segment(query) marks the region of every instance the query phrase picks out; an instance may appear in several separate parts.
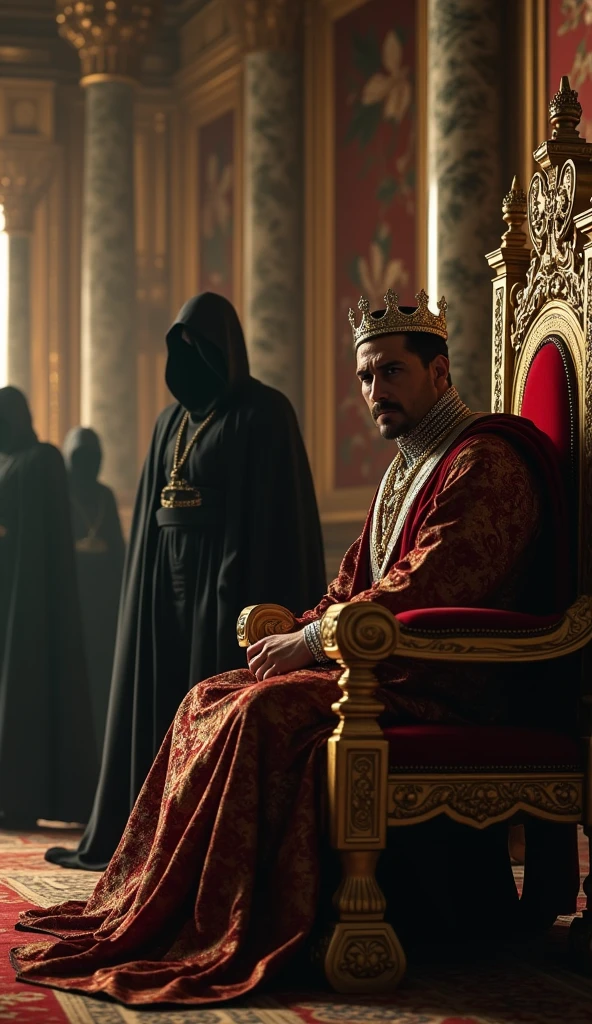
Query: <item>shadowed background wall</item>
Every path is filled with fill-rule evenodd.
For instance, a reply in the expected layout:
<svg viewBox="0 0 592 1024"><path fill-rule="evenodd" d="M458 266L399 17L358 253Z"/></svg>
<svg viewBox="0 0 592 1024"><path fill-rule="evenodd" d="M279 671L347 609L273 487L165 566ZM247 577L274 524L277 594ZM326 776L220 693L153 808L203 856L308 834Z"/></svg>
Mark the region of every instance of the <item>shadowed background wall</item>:
<svg viewBox="0 0 592 1024"><path fill-rule="evenodd" d="M329 569L357 531L379 478L394 452L377 434L358 397L347 312L363 291L377 307L389 286L407 303L425 285L433 301L447 292L455 384L474 407L489 408L490 272L483 254L497 246L502 228L498 199L515 172L529 176L535 142L544 136L545 102L566 72L584 101L592 87L592 20L584 0L343 0L146 0L146 18L157 27L138 28L127 51L111 26L113 66L94 66L83 41L94 25L106 32L109 4L42 0L0 1L0 201L4 205L10 270L5 285L7 378L28 390L40 436L60 444L70 425L92 419L106 442L105 479L116 487L124 509L128 509L155 418L168 399L163 379L166 325L186 296L208 288L232 298L243 318L254 373L290 395L305 433L327 536ZM130 187L117 195L108 183L109 168Z"/></svg>

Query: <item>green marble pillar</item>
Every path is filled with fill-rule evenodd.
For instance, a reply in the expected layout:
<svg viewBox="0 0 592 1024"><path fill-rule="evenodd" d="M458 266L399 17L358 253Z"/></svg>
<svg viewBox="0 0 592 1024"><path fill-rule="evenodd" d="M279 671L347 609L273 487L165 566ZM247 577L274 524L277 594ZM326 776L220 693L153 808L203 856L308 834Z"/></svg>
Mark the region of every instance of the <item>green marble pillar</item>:
<svg viewBox="0 0 592 1024"><path fill-rule="evenodd" d="M287 394L300 418L303 414L304 314L303 276L303 136L302 59L298 50L258 50L246 54L244 71L245 89L245 211L244 258L245 272L244 321L252 375Z"/></svg>
<svg viewBox="0 0 592 1024"><path fill-rule="evenodd" d="M8 290L7 313L7 383L20 389L30 398L31 376L31 322L30 299L30 251L31 239L28 233L8 233Z"/></svg>
<svg viewBox="0 0 592 1024"><path fill-rule="evenodd" d="M82 246L81 347L81 402L82 422L94 428L102 439L104 453L103 479L120 494L129 493L135 485L137 472L137 380L135 334L135 268L133 180L133 83L119 80L91 80L85 86L85 119Z"/></svg>
<svg viewBox="0 0 592 1024"><path fill-rule="evenodd" d="M501 129L499 94L501 67L498 0L428 0L428 177L429 199L428 222L428 288L432 305L442 293L448 301L449 345L452 377L463 399L475 410L490 409L491 322L491 274L484 255L499 246L500 224L501 170L500 163Z"/></svg>

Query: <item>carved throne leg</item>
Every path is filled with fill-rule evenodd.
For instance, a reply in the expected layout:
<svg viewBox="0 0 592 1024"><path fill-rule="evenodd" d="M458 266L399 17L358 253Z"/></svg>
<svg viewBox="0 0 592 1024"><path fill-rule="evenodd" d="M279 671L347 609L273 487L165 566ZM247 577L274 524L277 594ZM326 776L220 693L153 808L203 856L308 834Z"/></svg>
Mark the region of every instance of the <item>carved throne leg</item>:
<svg viewBox="0 0 592 1024"><path fill-rule="evenodd" d="M342 853L343 878L334 899L339 918L335 925L325 956L325 974L332 987L341 993L375 993L394 990L406 971L406 957L392 926L384 921L385 900L374 875L379 853L370 851Z"/></svg>
<svg viewBox="0 0 592 1024"><path fill-rule="evenodd" d="M584 825L584 831L588 839L590 862L590 867L583 884L584 891L586 898L586 908L581 915L574 918L571 924L569 934L570 956L575 966L584 973L592 974L592 825Z"/></svg>
<svg viewBox="0 0 592 1024"><path fill-rule="evenodd" d="M388 746L377 719L384 708L376 698L377 681L374 671L376 664L390 653L394 644L394 618L385 610L373 604L333 606L324 616L321 633L325 653L334 658L338 657L345 670L340 680L343 696L333 707L340 720L328 743L328 791L332 846L341 853L342 877L333 902L339 918L333 927L324 959L325 975L334 989L344 993L375 993L393 990L404 974L406 966L405 954L391 925L384 921L386 901L374 875L380 851L386 846L388 765Z"/></svg>

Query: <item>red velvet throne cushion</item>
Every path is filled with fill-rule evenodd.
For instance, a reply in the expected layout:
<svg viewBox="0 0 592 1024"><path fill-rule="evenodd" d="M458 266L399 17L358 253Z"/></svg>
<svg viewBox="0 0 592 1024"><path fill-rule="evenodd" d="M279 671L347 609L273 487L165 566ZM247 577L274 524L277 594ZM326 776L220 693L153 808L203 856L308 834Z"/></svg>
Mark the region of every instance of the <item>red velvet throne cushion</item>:
<svg viewBox="0 0 592 1024"><path fill-rule="evenodd" d="M582 755L579 741L571 736L544 730L505 726L467 726L418 724L385 728L384 733L389 742L389 763L391 772L438 771L537 770L582 770Z"/></svg>

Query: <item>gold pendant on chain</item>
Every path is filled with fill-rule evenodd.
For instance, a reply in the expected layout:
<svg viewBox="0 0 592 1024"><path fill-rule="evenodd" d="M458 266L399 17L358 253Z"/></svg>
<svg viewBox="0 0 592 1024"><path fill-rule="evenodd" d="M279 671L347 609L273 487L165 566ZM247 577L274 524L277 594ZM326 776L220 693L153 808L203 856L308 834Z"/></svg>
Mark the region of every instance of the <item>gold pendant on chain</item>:
<svg viewBox="0 0 592 1024"><path fill-rule="evenodd" d="M202 505L202 497L200 491L187 483L181 479L171 476L171 480L163 489L161 493L161 506L170 509L177 508L198 507Z"/></svg>

